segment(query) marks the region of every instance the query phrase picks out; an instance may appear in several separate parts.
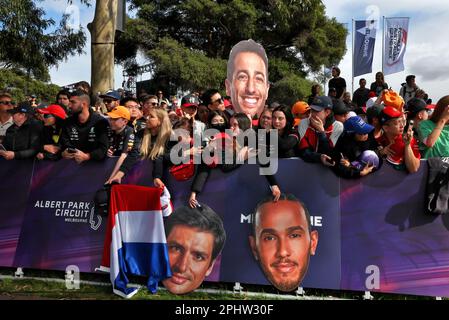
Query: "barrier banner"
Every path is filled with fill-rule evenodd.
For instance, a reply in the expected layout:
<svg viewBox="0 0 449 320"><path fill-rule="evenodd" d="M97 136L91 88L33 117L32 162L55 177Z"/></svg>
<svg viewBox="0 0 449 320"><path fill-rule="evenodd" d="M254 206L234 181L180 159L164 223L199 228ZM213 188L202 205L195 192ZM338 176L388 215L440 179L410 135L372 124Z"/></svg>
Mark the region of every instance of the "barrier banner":
<svg viewBox="0 0 449 320"><path fill-rule="evenodd" d="M423 160L417 173L410 175L386 165L372 175L354 180L344 180L337 177L329 170L319 165L306 163L298 159L281 159L276 177L283 193L289 195L276 203L261 201L271 196L269 184L256 165L244 165L229 173L224 173L219 169L212 170L202 192L196 195L201 207L193 210L188 207L191 181L178 182L167 173L163 178L170 192L174 211L165 221L169 221L178 215L184 218L194 211L216 226L215 231L194 227L191 233L187 227L166 229L171 269L174 276L162 282L169 292L181 294L195 290L204 281L238 282L252 284L271 284L281 291L289 292L299 287L356 290L439 296L449 296L449 216L427 216L423 208L428 164ZM0 161L0 265L51 270L64 270L72 264L82 272L93 272L100 266L103 249L106 218L95 215L93 204L94 195L111 173L117 159L108 159L100 163L91 162L80 165L66 160L55 162ZM151 165L150 161L140 161L121 183L152 186ZM181 267L181 260L177 254L185 251L198 269ZM224 247L211 255L214 250L216 234L224 233ZM217 230L217 221L221 221L223 231ZM192 242L187 235L198 238Z"/></svg>
<svg viewBox="0 0 449 320"><path fill-rule="evenodd" d="M342 275L341 288L351 290L363 290L397 293L438 296L449 296L449 217L426 215L424 208L425 188L427 177L427 162L421 161L420 169L415 175L395 170L390 166L384 165L381 171L360 180L342 180L341 208L342 222Z"/></svg>
<svg viewBox="0 0 449 320"><path fill-rule="evenodd" d="M315 255L310 257L310 264L301 286L319 288L331 288L338 289L340 282L340 252L339 179L329 170L324 170L321 166L305 163L297 159L280 159L279 168L276 177L283 192L292 194L305 203L311 216L312 228L318 230L318 243ZM228 238L222 256L221 281L260 284L270 284L252 254L248 239L251 232L250 215L255 209L258 202L270 194L269 186L265 177L258 174L259 167L249 165L229 174L228 187L226 195L225 217L224 222Z"/></svg>
<svg viewBox="0 0 449 320"><path fill-rule="evenodd" d="M36 162L30 188L30 194L26 206L25 216L13 265L40 269L65 270L68 265L77 265L81 271L93 272L101 260L105 226L105 218L95 215L93 205L95 192L102 187L113 168L114 161L109 160L101 163L90 162L79 165L72 161L66 160L61 160L57 162L43 161Z"/></svg>
<svg viewBox="0 0 449 320"><path fill-rule="evenodd" d="M24 218L25 209L29 191L33 167L33 161L10 161L4 160L2 156L0 159L0 266L10 267L13 266L14 256L19 238L22 225Z"/></svg>

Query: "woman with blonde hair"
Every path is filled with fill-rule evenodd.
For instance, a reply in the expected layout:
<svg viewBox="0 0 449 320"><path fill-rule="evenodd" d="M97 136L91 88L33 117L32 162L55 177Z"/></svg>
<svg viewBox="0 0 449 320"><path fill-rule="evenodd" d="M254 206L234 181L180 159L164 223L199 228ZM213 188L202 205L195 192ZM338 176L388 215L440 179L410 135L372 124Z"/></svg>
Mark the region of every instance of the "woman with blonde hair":
<svg viewBox="0 0 449 320"><path fill-rule="evenodd" d="M164 187L164 184L161 179L163 174L164 164L169 158L170 150L169 146L172 129L171 123L168 114L164 109L152 108L149 112L148 118L146 122L146 129L139 131L136 135L136 141L132 149L117 173L110 179L106 183L116 182L120 183L122 179L126 174L132 168L139 158L144 159L148 159L153 162L153 169L152 173L153 177L153 182L156 187Z"/></svg>
<svg viewBox="0 0 449 320"><path fill-rule="evenodd" d="M421 121L419 125L419 136L423 149L423 158L440 157L449 157L449 95L446 95L439 100L431 117L427 120Z"/></svg>

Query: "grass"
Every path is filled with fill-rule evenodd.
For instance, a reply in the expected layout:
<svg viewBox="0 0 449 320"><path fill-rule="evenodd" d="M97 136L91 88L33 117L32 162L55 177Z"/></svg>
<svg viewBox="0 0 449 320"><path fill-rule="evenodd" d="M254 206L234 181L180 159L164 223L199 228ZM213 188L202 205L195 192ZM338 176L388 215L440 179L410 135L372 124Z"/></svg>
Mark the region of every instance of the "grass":
<svg viewBox="0 0 449 320"><path fill-rule="evenodd" d="M64 282L47 281L42 278L46 278L64 280L64 272L55 271L25 270L25 277L41 278L40 280L30 279L11 278L0 279L0 298L7 299L47 299L70 300L123 300L122 298L112 293L112 288L109 282L109 275L103 274L81 274L81 280L103 283L107 285L96 285L81 283L78 290L67 289ZM276 298L272 296L268 298L263 294L279 294L278 299L285 299L285 294L279 293L274 287L255 285L244 285L243 294L232 294L234 283L204 283L202 288L213 289L217 292L212 293L197 291L184 295L174 295L159 287L157 294L151 294L145 287L145 278L139 277L131 277L130 282L144 286L131 300L264 300ZM360 292L333 290L305 289L307 296L319 299L335 298L342 299L352 299L361 300L364 293ZM375 293L371 293L375 300L434 300L434 297L429 297L406 295ZM4 268L0 270L0 275L13 276L15 269L10 268ZM256 295L249 295L245 292L256 292ZM292 298L292 293L287 296Z"/></svg>

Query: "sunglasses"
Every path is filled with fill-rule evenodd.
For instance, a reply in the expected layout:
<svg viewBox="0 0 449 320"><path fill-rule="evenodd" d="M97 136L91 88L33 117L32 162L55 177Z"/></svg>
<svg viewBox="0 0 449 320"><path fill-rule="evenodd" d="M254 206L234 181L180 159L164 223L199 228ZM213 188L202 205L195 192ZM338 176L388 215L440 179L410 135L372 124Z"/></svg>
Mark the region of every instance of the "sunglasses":
<svg viewBox="0 0 449 320"><path fill-rule="evenodd" d="M44 113L43 118L48 119L48 118L52 118L55 117L51 114L45 114Z"/></svg>
<svg viewBox="0 0 449 320"><path fill-rule="evenodd" d="M217 103L220 104L224 102L223 98L221 97L212 102L213 104Z"/></svg>
<svg viewBox="0 0 449 320"><path fill-rule="evenodd" d="M144 104L155 106L158 106L158 103L156 102L150 102L152 103L148 102Z"/></svg>
<svg viewBox="0 0 449 320"><path fill-rule="evenodd" d="M7 105L12 105L14 104L10 101L0 101L0 104Z"/></svg>
<svg viewBox="0 0 449 320"><path fill-rule="evenodd" d="M112 103L114 100L105 99L102 101L106 104Z"/></svg>

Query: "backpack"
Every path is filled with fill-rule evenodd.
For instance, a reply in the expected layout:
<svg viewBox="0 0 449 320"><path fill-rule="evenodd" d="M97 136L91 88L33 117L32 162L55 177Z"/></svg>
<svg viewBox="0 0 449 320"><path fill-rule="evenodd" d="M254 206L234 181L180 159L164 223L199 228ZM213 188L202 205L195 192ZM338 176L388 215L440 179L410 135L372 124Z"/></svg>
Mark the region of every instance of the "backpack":
<svg viewBox="0 0 449 320"><path fill-rule="evenodd" d="M115 182L111 184L107 184L103 185L103 187L96 191L94 198L94 210L95 214L105 217L108 217L109 202L111 191L112 184L113 185L118 183Z"/></svg>
<svg viewBox="0 0 449 320"><path fill-rule="evenodd" d="M426 209L427 213L432 214L444 214L449 212L449 158L428 158L428 170L429 170L426 188L426 197L425 201Z"/></svg>
<svg viewBox="0 0 449 320"><path fill-rule="evenodd" d="M195 166L192 159L188 162L190 163L175 165L171 167L170 167L169 171L172 176L178 181L184 181L188 180L192 178L195 172Z"/></svg>

